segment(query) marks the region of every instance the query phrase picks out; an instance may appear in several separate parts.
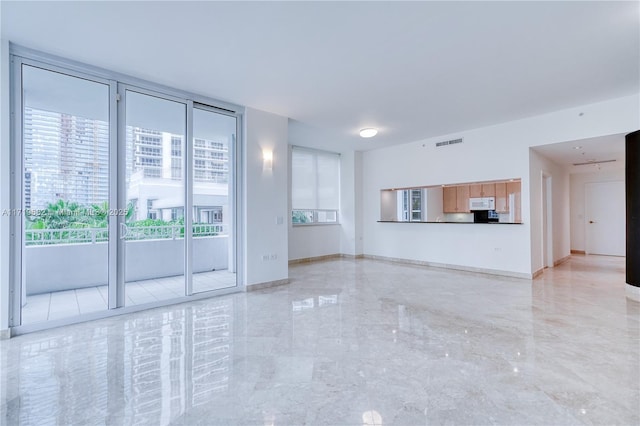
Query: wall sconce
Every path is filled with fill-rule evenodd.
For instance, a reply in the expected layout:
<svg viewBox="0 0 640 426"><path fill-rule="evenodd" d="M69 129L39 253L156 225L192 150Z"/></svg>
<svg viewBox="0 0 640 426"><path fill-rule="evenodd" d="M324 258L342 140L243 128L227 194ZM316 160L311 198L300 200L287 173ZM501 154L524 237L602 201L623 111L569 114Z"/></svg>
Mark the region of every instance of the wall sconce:
<svg viewBox="0 0 640 426"><path fill-rule="evenodd" d="M273 154L272 150L265 149L264 148L262 152L263 156L263 170L272 170L273 162Z"/></svg>

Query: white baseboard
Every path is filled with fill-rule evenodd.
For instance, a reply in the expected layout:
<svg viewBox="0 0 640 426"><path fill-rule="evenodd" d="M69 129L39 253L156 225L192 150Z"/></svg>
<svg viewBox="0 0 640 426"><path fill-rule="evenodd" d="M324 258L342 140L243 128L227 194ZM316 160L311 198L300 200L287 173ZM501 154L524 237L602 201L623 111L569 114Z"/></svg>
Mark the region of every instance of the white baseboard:
<svg viewBox="0 0 640 426"><path fill-rule="evenodd" d="M246 291L248 292L260 290L289 284L290 280L287 278L288 279L284 279L258 283L246 286Z"/></svg>
<svg viewBox="0 0 640 426"><path fill-rule="evenodd" d="M534 279L538 277L543 274L544 268L541 268L537 270L532 274L532 279Z"/></svg>
<svg viewBox="0 0 640 426"><path fill-rule="evenodd" d="M361 254L357 255L338 253L336 254L332 254L305 258L293 259L289 260L289 265L293 265L297 264L314 262L335 259L341 258L352 259L361 259L365 256Z"/></svg>
<svg viewBox="0 0 640 426"><path fill-rule="evenodd" d="M524 279L532 279L532 274L484 268L472 267L461 265L449 264L416 260L373 255L364 255L364 258L376 260L389 261L389 262L415 265L454 270L486 274L510 277Z"/></svg>
<svg viewBox="0 0 640 426"><path fill-rule="evenodd" d="M312 257L295 259L289 260L289 265L314 262L335 259L339 258L342 256L339 254L331 254L329 255L325 255Z"/></svg>

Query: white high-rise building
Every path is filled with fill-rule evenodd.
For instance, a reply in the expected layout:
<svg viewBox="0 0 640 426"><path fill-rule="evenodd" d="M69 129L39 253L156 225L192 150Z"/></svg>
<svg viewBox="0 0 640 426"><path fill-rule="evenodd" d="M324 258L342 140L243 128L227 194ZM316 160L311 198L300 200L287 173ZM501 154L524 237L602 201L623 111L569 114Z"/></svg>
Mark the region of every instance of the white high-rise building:
<svg viewBox="0 0 640 426"><path fill-rule="evenodd" d="M26 192L25 207L32 209L44 209L50 203L54 203L58 200L72 201L85 206L101 203L108 200L108 156L109 140L108 123L100 120L89 119L62 113L39 110L25 107L24 117L25 165L24 181Z"/></svg>
<svg viewBox="0 0 640 426"><path fill-rule="evenodd" d="M25 209L43 209L59 200L74 202L82 206L90 206L108 201L109 189L109 124L104 121L26 107L24 123L25 157L24 183L25 189ZM181 191L183 184L184 136L137 127L127 127L127 161L128 201L136 206L135 220L148 218L174 220L184 216L183 205L174 198L167 195L167 191ZM224 207L227 203L229 175L229 159L228 140L217 141L195 138L194 143L194 221L208 223L221 222Z"/></svg>

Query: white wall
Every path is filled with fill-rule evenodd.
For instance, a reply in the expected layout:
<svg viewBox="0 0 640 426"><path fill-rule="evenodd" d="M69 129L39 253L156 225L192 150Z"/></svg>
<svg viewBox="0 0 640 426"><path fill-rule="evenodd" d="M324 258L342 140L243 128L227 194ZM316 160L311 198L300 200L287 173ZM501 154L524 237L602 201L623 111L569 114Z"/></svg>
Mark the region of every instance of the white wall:
<svg viewBox="0 0 640 426"><path fill-rule="evenodd" d="M288 119L284 117L247 107L245 115L245 178L244 195L246 214L244 226L245 234L245 280L248 285L287 279L288 275L288 149ZM263 150L271 150L273 154L272 170L264 170L263 165ZM263 260L263 256L269 256L270 260ZM280 217L281 223L276 223Z"/></svg>
<svg viewBox="0 0 640 426"><path fill-rule="evenodd" d="M625 181L625 171L623 167L618 169L605 170L594 172L570 174L570 210L571 232L571 250L585 251L585 222L584 218L585 210L585 185L588 183L593 183L617 181Z"/></svg>
<svg viewBox="0 0 640 426"><path fill-rule="evenodd" d="M440 148L435 148L435 142L457 136L448 136L365 152L363 172L364 192L364 254L479 268L508 271L518 274L530 274L529 249L522 241L528 242L528 216L523 217L524 225L455 224L433 223L378 223L380 211L380 189L398 187L411 187L523 177L526 181L525 173L528 169L528 157L525 148L502 136L500 127L463 133L465 140L463 144ZM505 158L514 159L507 162Z"/></svg>
<svg viewBox="0 0 640 426"><path fill-rule="evenodd" d="M538 209L531 209L530 198L529 147L599 136L628 132L640 127L639 96L634 95L492 126L365 152L363 159L363 181L364 253L367 254L498 270L521 274L531 274L533 270L531 251L533 234L541 233L536 227L541 223ZM385 188L420 186L503 179L522 178L522 225L426 224L399 224L379 223L379 190ZM437 142L464 136L464 143L440 148L433 146ZM558 253L565 250L563 241L558 247Z"/></svg>
<svg viewBox="0 0 640 426"><path fill-rule="evenodd" d="M290 230L289 239L289 260L303 259L329 255L339 254L342 229L340 225L306 225L301 226L292 226Z"/></svg>
<svg viewBox="0 0 640 426"><path fill-rule="evenodd" d="M542 200L543 196L542 179L543 174L551 177L552 190L551 207L552 213L550 222L552 239L553 262L559 261L570 254L570 197L569 174L566 169L535 151L530 150L530 193L531 201L530 205L531 211L531 267L533 272L543 269L543 208Z"/></svg>
<svg viewBox="0 0 640 426"><path fill-rule="evenodd" d="M9 109L10 105L9 94L10 85L9 70L9 45L7 40L0 39L0 154L0 269L0 331L8 329L9 309L9 260L10 254L9 217L1 214L1 212L10 207L10 169L10 118Z"/></svg>
<svg viewBox="0 0 640 426"><path fill-rule="evenodd" d="M351 255L358 255L362 254L362 152L358 151L349 151L341 154L341 189L340 214L341 228L339 253Z"/></svg>

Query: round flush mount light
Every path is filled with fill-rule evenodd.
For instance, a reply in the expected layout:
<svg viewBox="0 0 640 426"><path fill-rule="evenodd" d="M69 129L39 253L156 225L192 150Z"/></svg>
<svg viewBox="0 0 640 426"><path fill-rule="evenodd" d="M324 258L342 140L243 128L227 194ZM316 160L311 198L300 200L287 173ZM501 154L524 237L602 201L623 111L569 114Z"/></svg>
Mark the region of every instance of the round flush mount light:
<svg viewBox="0 0 640 426"><path fill-rule="evenodd" d="M360 130L359 135L364 138L369 138L375 136L378 132L378 130L374 128L367 128Z"/></svg>
<svg viewBox="0 0 640 426"><path fill-rule="evenodd" d="M573 148L574 150L578 150L582 149L582 146L574 146Z"/></svg>

